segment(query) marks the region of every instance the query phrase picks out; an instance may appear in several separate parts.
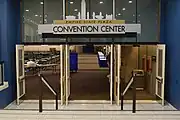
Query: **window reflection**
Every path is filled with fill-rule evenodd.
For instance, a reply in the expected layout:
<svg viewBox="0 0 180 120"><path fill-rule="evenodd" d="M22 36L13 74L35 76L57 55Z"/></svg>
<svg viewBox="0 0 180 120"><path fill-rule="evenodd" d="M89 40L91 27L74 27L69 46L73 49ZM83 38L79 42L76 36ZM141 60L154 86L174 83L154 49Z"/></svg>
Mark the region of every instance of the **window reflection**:
<svg viewBox="0 0 180 120"><path fill-rule="evenodd" d="M117 38L113 40L116 42L158 42L158 26L159 28L158 21L158 6L158 1L156 0L114 0L115 2L115 18L119 20L125 20L127 24L128 23L136 23L136 22L142 25L142 32L140 36L139 35L137 39L135 38ZM54 19L55 20L62 20L63 18L63 0L23 0L23 32L24 36L23 41L26 42L55 42L64 41L65 43L64 39L42 39L40 35L39 36L37 32L38 28L38 24L52 24ZM86 12L89 12L89 18L91 19L93 18L92 15L94 11L97 16L101 12L104 17L108 14L113 14L113 0L85 0L86 2ZM66 15L72 16L76 16L76 20L78 17L78 13L81 12L81 1L83 0L66 0L65 3L66 8L65 11ZM99 38L94 39L96 38L84 40L87 38L83 38L78 40L83 41L85 40L86 43L88 41L94 42L92 41L98 41L102 40L102 42L106 41L106 42L110 40L106 38L99 39ZM77 38L74 42L78 42ZM72 40L70 41L73 41L73 37Z"/></svg>
<svg viewBox="0 0 180 120"><path fill-rule="evenodd" d="M39 25L42 21L42 13L43 9L41 8L43 8L41 4L40 5L41 0L23 0L23 21L24 25L23 25L24 38L23 36L24 40L22 41L27 42L33 42L40 41L40 37L37 32L38 28L38 23Z"/></svg>
<svg viewBox="0 0 180 120"><path fill-rule="evenodd" d="M53 22L53 20L62 20L63 18L63 11L62 7L63 9L63 3L62 5L63 1L61 0L44 0L45 4L44 2L44 20L45 24L52 24Z"/></svg>

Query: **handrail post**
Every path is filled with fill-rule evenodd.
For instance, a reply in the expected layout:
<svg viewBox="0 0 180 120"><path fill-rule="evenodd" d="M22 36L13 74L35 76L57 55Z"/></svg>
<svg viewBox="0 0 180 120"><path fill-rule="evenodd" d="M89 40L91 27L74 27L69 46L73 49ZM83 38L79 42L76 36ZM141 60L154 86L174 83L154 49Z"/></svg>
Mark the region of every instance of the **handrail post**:
<svg viewBox="0 0 180 120"><path fill-rule="evenodd" d="M41 77L40 78L39 84L40 84L40 91L39 91L39 112L42 112L42 81L41 81ZM39 75L40 76L40 75Z"/></svg>
<svg viewBox="0 0 180 120"><path fill-rule="evenodd" d="M120 89L121 87L120 91L122 92L120 92L121 98L121 110L123 110L123 108L124 102L123 104L124 99L123 92L124 91L123 84L123 80L120 85L121 85Z"/></svg>
<svg viewBox="0 0 180 120"><path fill-rule="evenodd" d="M133 75L133 79L134 79L132 84L133 88L133 98L132 111L134 114L136 111L136 78L135 80L136 76L136 73L135 75L133 71L132 73Z"/></svg>
<svg viewBox="0 0 180 120"><path fill-rule="evenodd" d="M124 98L123 93L121 93L121 110L123 110L123 106L124 102L123 104Z"/></svg>
<svg viewBox="0 0 180 120"><path fill-rule="evenodd" d="M56 94L56 110L58 110L58 94Z"/></svg>

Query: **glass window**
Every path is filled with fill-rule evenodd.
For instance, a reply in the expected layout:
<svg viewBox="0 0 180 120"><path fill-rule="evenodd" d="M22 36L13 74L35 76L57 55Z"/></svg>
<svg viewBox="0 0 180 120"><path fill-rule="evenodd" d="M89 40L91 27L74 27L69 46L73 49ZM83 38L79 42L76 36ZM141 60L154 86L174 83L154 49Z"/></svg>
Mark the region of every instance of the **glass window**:
<svg viewBox="0 0 180 120"><path fill-rule="evenodd" d="M54 20L62 20L63 18L63 11L62 7L63 9L63 3L62 5L63 1L61 0L44 0L45 4L44 2L44 23L47 24L52 24Z"/></svg>
<svg viewBox="0 0 180 120"><path fill-rule="evenodd" d="M137 11L138 15L137 13L137 23L142 25L141 30L141 34L142 35L138 36L138 41L141 42L159 42L158 35L159 33L158 32L159 24L158 26L159 14L158 16L159 12L159 1L161 0L137 0L137 9L138 7Z"/></svg>
<svg viewBox="0 0 180 120"><path fill-rule="evenodd" d="M115 0L115 18L118 20L125 20L125 23L128 24L132 24L134 23L135 25L136 19L136 4L135 0L131 0L131 2L128 0ZM123 38L115 38L114 40L115 44L117 42L123 42L121 43L130 42L135 42L138 40L134 37L125 37Z"/></svg>
<svg viewBox="0 0 180 120"><path fill-rule="evenodd" d="M22 10L23 16L23 24L24 30L23 28L24 36L23 41L26 42L33 42L40 41L41 37L38 34L38 24L42 23L43 6L41 2L43 0L23 0L23 6Z"/></svg>
<svg viewBox="0 0 180 120"><path fill-rule="evenodd" d="M44 0L44 24L53 24L53 21L56 20L62 20L63 18L63 0ZM43 39L44 42L48 43L48 42L52 43L58 42L62 41L60 42L65 42L65 40L64 39L56 38L46 38L48 39Z"/></svg>
<svg viewBox="0 0 180 120"><path fill-rule="evenodd" d="M114 17L118 20L125 20L125 23L129 24L130 23L135 23L136 21L136 0L131 0L131 3L130 0L115 0L115 16L117 17Z"/></svg>
<svg viewBox="0 0 180 120"><path fill-rule="evenodd" d="M158 42L158 30L159 26L158 22L159 18L159 1L157 0L114 0L115 2L115 18L118 20L125 20L125 23L133 24L137 23L141 24L142 28L141 33L137 38L133 37L116 38L115 37L114 42L124 42L122 43L129 42ZM55 20L62 20L63 18L63 0L23 0L23 26L24 37L23 40L25 42L65 42L67 41L65 39L55 38L41 39L43 38L37 33L38 25L39 24L52 24L54 19ZM104 17L108 14L108 15L113 14L113 0L71 0L65 0L65 12L66 16L73 16L77 19L79 15L78 13L82 13L81 12L82 7L83 9L82 2L83 1L87 4L83 7L86 9L86 14L85 12L86 16L88 11L89 13L89 18L91 19L93 18L93 14L94 12L97 16L101 13ZM104 42L108 42L112 39L104 38L90 38L92 39L86 38L81 39L83 38L77 39L73 38L70 40L75 42L82 41L86 42L88 41L95 42L100 41Z"/></svg>
<svg viewBox="0 0 180 120"><path fill-rule="evenodd" d="M24 30L23 32L24 36L23 41L26 42L59 42L60 40L65 42L64 39L60 39L55 38L51 39L51 38L46 39L42 39L41 35L38 35L38 24L52 24L53 22L53 20L59 20L63 19L63 1L61 0L23 0L23 9L22 7L23 13L23 22ZM44 22L43 20L44 17Z"/></svg>
<svg viewBox="0 0 180 120"><path fill-rule="evenodd" d="M158 23L159 15L158 17L159 10L158 12L159 8L158 4L159 4L158 0L116 0L115 4L116 18L116 19L121 20L125 20L125 23L130 24L136 24L136 22L139 24L141 24L141 35L138 35L137 39L135 38L119 38L115 39L115 42L159 42L158 37L158 31L157 31L159 26ZM137 8L137 12L136 10Z"/></svg>
<svg viewBox="0 0 180 120"><path fill-rule="evenodd" d="M90 17L92 20L93 16L92 18L93 13L94 11L96 15L99 15L100 13L100 11L105 18L106 14L111 15L109 14L113 14L113 0L86 0L87 2L86 1L87 7L87 12L91 13L90 14Z"/></svg>
<svg viewBox="0 0 180 120"><path fill-rule="evenodd" d="M163 50L159 50L158 53L158 76L162 77L162 65L163 67L162 63L163 55Z"/></svg>
<svg viewBox="0 0 180 120"><path fill-rule="evenodd" d="M65 11L67 17L68 16L75 16L77 20L78 16L78 13L81 12L81 0L66 0L66 13Z"/></svg>

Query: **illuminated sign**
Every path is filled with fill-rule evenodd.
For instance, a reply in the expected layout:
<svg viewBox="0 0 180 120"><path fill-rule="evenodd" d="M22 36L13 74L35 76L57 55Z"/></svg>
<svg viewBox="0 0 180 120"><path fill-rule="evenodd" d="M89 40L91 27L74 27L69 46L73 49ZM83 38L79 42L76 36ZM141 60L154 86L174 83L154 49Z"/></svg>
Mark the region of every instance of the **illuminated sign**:
<svg viewBox="0 0 180 120"><path fill-rule="evenodd" d="M55 34L59 34L72 33L70 34L75 33L79 34L82 33L87 33L85 34L92 33L125 33L125 25L104 25L100 24L100 25L95 24L89 25L85 25L79 24L81 25L77 24L79 25L74 24L76 25L55 25L53 28L53 33Z"/></svg>
<svg viewBox="0 0 180 120"><path fill-rule="evenodd" d="M55 19L54 24L42 24L38 25L38 33L40 34L45 33L62 34L120 34L131 33L135 33L140 34L141 32L141 25L139 24L125 24L125 21L123 20L56 20Z"/></svg>

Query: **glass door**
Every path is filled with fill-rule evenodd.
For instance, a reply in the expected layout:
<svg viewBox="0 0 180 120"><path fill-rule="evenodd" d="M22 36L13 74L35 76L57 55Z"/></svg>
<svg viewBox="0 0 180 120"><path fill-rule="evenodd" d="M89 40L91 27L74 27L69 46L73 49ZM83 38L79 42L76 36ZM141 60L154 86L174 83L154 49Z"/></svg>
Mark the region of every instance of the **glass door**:
<svg viewBox="0 0 180 120"><path fill-rule="evenodd" d="M16 82L17 86L16 84L17 88L17 103L19 106L20 102L20 98L24 96L25 94L25 78L24 63L24 45L16 45Z"/></svg>
<svg viewBox="0 0 180 120"><path fill-rule="evenodd" d="M159 98L161 104L164 105L165 100L164 99L164 94L165 78L165 45L157 45L156 56L157 56L156 65L156 94L157 98Z"/></svg>
<svg viewBox="0 0 180 120"><path fill-rule="evenodd" d="M66 77L66 106L68 104L68 100L70 95L70 52L69 45L65 45L65 54L66 52L65 58L65 62L66 60L65 64L66 66L65 65Z"/></svg>
<svg viewBox="0 0 180 120"><path fill-rule="evenodd" d="M119 45L115 45L114 48L114 99L116 104L119 105L120 101L119 103L120 95L120 75L121 61L121 46Z"/></svg>

